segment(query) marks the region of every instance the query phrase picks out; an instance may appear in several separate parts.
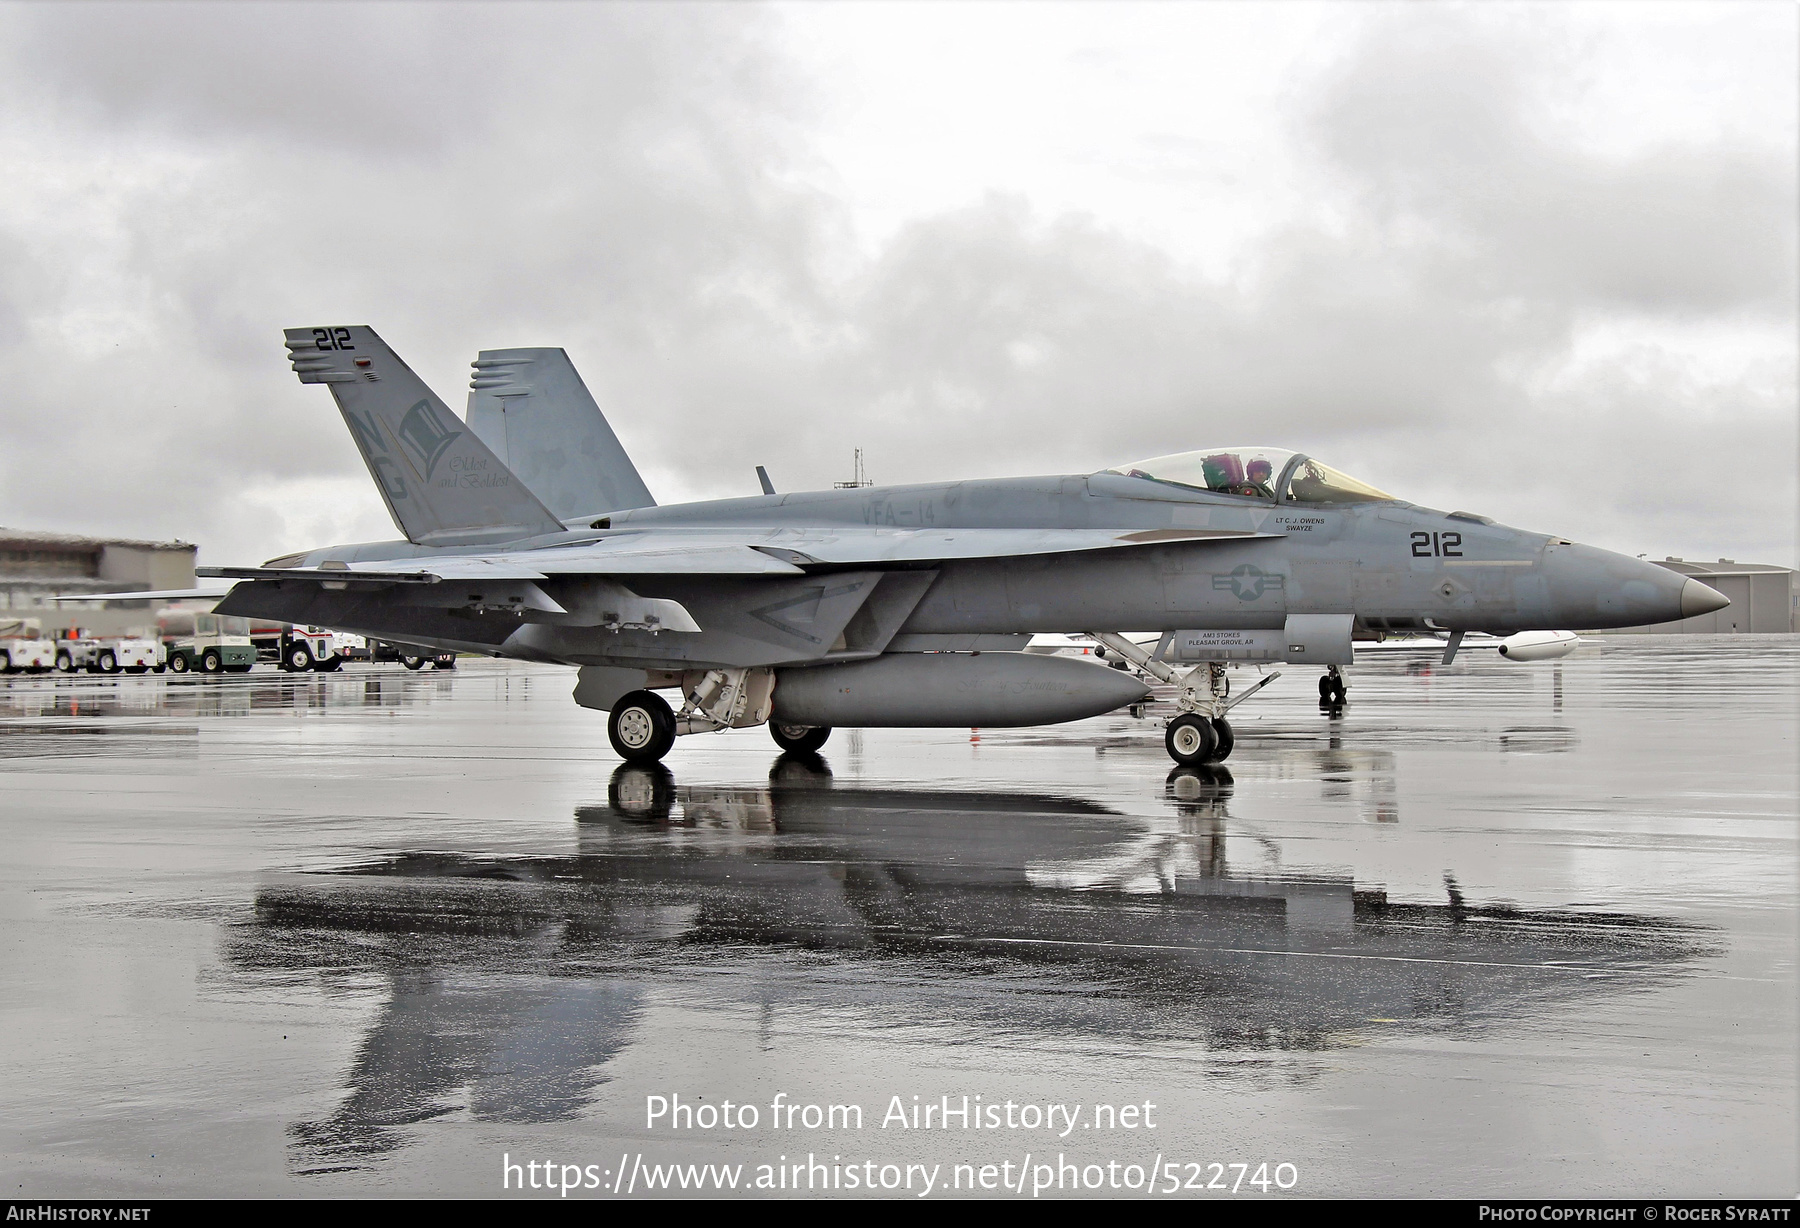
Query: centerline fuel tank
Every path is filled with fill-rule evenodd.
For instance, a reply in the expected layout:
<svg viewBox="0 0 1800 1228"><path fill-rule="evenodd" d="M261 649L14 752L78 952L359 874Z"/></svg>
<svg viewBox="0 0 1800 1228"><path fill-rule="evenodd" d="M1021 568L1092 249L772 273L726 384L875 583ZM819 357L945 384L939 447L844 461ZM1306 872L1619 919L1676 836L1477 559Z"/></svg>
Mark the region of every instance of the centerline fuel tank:
<svg viewBox="0 0 1800 1228"><path fill-rule="evenodd" d="M1140 679L1109 667L1077 659L1009 652L974 653L894 653L862 662L778 671L771 720L780 723L820 727L1005 727L1050 724L1095 716L1148 698L1149 689Z"/></svg>

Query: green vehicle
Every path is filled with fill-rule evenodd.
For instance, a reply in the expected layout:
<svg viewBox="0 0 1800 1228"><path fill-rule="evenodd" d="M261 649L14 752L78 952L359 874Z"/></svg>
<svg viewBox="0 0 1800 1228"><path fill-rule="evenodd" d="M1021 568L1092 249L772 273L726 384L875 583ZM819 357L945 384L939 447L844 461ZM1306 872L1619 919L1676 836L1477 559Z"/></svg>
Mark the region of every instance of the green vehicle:
<svg viewBox="0 0 1800 1228"><path fill-rule="evenodd" d="M205 613L194 613L160 619L167 651L167 670L179 674L197 671L210 674L248 672L256 661L256 648L250 638L248 619ZM190 618L192 627L183 626Z"/></svg>

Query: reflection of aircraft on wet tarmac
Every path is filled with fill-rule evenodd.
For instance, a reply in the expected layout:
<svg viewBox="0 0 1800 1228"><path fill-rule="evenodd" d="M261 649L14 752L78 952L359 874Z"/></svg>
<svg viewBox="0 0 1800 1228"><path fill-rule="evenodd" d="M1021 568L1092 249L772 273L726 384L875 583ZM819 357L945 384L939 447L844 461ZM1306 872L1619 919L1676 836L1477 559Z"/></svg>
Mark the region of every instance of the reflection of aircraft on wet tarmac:
<svg viewBox="0 0 1800 1228"><path fill-rule="evenodd" d="M1066 722L1143 701L1149 690L1140 679L1084 661L1021 652L1032 633L1085 633L1174 690L1165 746L1181 764L1225 759L1235 740L1226 714L1277 675L1230 694L1228 668L1276 661L1320 665L1338 699L1355 632L1447 632L1446 663L1470 634L1637 625L1689 617L1729 604L1717 591L1660 566L1462 513L1418 508L1303 454L1267 447L1224 447L1172 454L1085 474L777 494L764 476L762 496L658 507L562 350L487 351L479 358L465 424L367 327L289 329L285 339L301 381L329 387L405 540L325 547L249 567L202 569L201 574L240 581L217 611L342 629L450 649L580 666L576 702L606 712L612 745L629 761L660 760L680 734L766 724L784 749L818 750L833 726L1000 727ZM1162 631L1155 653L1116 633L1119 627ZM674 711L657 691L676 690L682 707Z"/></svg>
<svg viewBox="0 0 1800 1228"><path fill-rule="evenodd" d="M399 1127L452 1112L481 1119L525 1121L567 1117L593 1096L613 1055L664 1042L637 1022L648 993L761 1020L766 1045L809 1046L815 1029L839 1042L861 1030L878 1041L896 1027L953 1024L960 1037L983 1020L1024 1036L1101 1035L1136 1044L1177 1037L1217 1052L1336 1048L1379 1030L1459 1031L1528 1020L1682 972L1711 945L1708 930L1654 917L1472 905L1448 878L1448 902L1404 905L1342 877L1276 871L1253 835L1227 835L1223 818L1233 784L1222 765L1176 768L1159 811L1135 816L1075 795L874 787L836 782L818 757L783 756L762 788L678 785L660 765L621 767L608 802L577 808L578 848L569 855L402 853L328 873L296 874L263 885L253 921L228 939L228 965L252 976L315 974L330 983L385 981L387 998L348 1071L349 1092L334 1111L293 1131L305 1164L342 1163L407 1142Z"/></svg>

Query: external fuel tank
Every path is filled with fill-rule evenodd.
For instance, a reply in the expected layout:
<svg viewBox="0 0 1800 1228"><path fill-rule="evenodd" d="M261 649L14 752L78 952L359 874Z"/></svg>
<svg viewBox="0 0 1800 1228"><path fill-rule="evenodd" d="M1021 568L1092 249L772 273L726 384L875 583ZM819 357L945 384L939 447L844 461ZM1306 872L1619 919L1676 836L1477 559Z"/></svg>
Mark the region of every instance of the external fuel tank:
<svg viewBox="0 0 1800 1228"><path fill-rule="evenodd" d="M1006 651L971 653L895 653L862 662L778 671L771 719L782 724L833 727L1003 727L1051 724L1098 715L1148 698L1149 686L1126 672L1083 660Z"/></svg>

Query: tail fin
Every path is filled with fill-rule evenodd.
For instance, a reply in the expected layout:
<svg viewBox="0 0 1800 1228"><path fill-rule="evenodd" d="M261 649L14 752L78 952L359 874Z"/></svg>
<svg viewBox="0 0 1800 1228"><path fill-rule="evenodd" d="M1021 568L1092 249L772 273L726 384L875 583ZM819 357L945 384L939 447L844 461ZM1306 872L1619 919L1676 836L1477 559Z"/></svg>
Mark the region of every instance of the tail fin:
<svg viewBox="0 0 1800 1228"><path fill-rule="evenodd" d="M508 540L561 531L564 527L536 497L367 326L285 329L285 340L302 383L327 383L397 525L411 542L429 545L458 544Z"/></svg>
<svg viewBox="0 0 1800 1228"><path fill-rule="evenodd" d="M468 424L559 517L572 522L627 509L655 506L655 501L563 349L557 348L482 350L475 363L467 414Z"/></svg>

